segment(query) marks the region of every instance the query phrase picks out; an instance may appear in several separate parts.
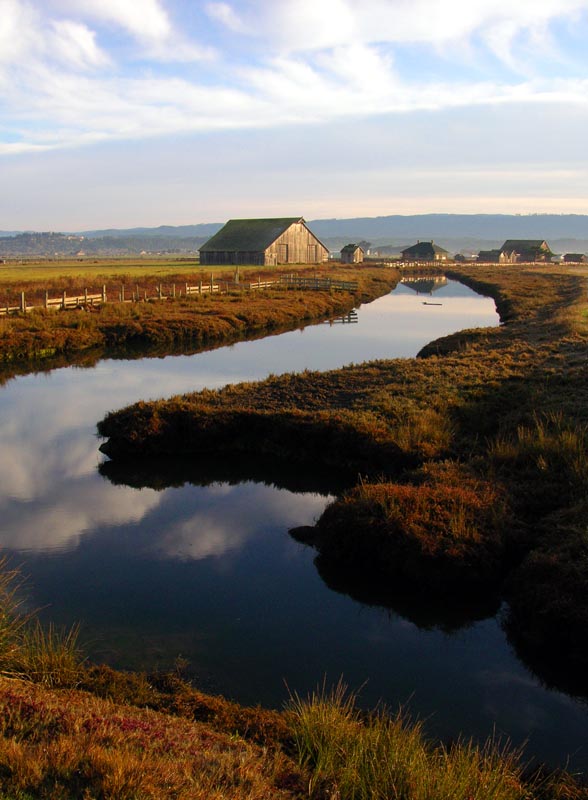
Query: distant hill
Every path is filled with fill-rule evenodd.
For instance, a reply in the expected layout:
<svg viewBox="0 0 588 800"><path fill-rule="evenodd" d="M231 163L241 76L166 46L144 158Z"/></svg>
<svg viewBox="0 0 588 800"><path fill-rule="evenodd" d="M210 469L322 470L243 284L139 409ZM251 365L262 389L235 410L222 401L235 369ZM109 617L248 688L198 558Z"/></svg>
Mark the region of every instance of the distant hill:
<svg viewBox="0 0 588 800"><path fill-rule="evenodd" d="M511 215L493 214L426 214L313 220L307 222L309 227L333 252L350 242L369 242L370 248L384 254L394 254L418 240L434 240L452 253L471 252L498 247L508 238L547 239L554 252L588 252L588 215L560 214ZM178 226L165 225L153 228L110 229L68 233L0 232L0 256L26 255L71 256L81 251L88 255L127 255L139 253L195 253L202 244L222 227L220 222Z"/></svg>
<svg viewBox="0 0 588 800"><path fill-rule="evenodd" d="M588 215L554 214L521 215L459 214L427 214L407 216L398 215L344 219L332 219L314 220L308 223L317 236L338 237L389 238L427 239L436 238L442 239L463 238L504 241L509 238L564 238L588 240Z"/></svg>
<svg viewBox="0 0 588 800"><path fill-rule="evenodd" d="M144 227L127 229L111 229L85 231L75 234L89 238L125 238L138 236L143 237L189 238L208 239L221 228L224 223L204 223L191 225L175 226L164 225L153 228Z"/></svg>
<svg viewBox="0 0 588 800"><path fill-rule="evenodd" d="M535 215L445 214L405 215L343 219L314 220L307 223L313 232L333 250L337 250L346 243L363 240L370 242L371 248L382 254L394 254L418 240L434 240L452 253L461 252L471 252L500 247L507 238L539 238L548 240L554 252L588 252L588 215L567 215L545 214Z"/></svg>
<svg viewBox="0 0 588 800"><path fill-rule="evenodd" d="M152 235L127 235L122 231L117 236L90 236L55 233L23 233L6 237L0 237L0 257L28 256L59 257L92 256L122 256L142 253L155 254L191 254L195 256L199 248L209 237L205 236L190 237Z"/></svg>

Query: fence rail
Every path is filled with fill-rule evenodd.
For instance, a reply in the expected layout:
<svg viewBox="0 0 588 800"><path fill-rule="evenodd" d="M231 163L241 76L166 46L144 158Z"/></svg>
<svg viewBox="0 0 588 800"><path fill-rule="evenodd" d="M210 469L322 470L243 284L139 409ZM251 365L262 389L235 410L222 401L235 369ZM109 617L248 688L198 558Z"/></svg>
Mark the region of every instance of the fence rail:
<svg viewBox="0 0 588 800"><path fill-rule="evenodd" d="M153 296L153 286L149 297L147 289L141 289L138 284L133 287L122 285L119 290L110 296L110 302L132 303L130 302L168 300L183 296L188 297L210 294L226 293L230 291L248 291L274 288L343 291L356 292L359 284L354 281L346 281L325 277L304 277L292 273L269 280L258 280L247 283L240 283L236 274L234 281L215 282L214 275L210 274L210 280L201 280L195 285L186 284L176 293L176 284L170 284L165 292L162 283L157 286ZM63 310L79 308L88 310L108 302L107 289L104 285L101 291L90 293L87 288L81 294L69 295L64 290L59 297L49 297L47 290L43 301L32 304L26 301L25 292L20 292L20 302L16 305L14 300L7 300L5 304L0 303L0 317L16 313L26 314L37 308L43 308L49 310Z"/></svg>

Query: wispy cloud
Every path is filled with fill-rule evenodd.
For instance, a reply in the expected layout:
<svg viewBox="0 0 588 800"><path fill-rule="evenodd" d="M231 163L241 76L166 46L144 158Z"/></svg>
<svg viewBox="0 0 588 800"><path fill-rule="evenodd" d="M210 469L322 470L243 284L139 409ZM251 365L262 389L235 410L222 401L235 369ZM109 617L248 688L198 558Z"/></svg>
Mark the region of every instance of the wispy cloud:
<svg viewBox="0 0 588 800"><path fill-rule="evenodd" d="M485 104L538 102L588 104L587 86L581 76L542 75L534 69L529 54L550 46L550 24L560 19L581 18L588 11L588 0L486 0L474 4L456 0L417 0L413 2L382 0L252 0L240 3L212 2L202 7L199 23L184 30L162 0L137 0L132 4L109 0L0 0L0 83L6 120L18 135L0 143L0 153L9 154L116 139L142 138L176 133L319 122L360 116ZM409 44L432 48L428 56L443 64L443 45L469 43L468 60L474 40L512 71L525 74L471 79L466 68L459 78L432 80L404 71L401 48ZM240 58L234 58L231 48L223 49L222 29L238 39ZM193 60L209 64L204 71L186 68ZM157 62L175 62L181 67L159 70ZM199 36L206 20L218 31ZM128 51L120 47L120 35L134 43ZM535 45L526 49L521 39Z"/></svg>

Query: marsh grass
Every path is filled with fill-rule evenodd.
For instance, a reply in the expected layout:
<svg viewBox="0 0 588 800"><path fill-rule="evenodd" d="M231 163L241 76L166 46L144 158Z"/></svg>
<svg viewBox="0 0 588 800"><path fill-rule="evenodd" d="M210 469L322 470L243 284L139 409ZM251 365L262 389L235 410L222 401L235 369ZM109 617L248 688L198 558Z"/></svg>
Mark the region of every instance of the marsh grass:
<svg viewBox="0 0 588 800"><path fill-rule="evenodd" d="M311 772L309 794L311 798L334 797L344 800L455 800L459 798L481 800L522 800L533 796L533 786L523 780L522 752L504 747L492 739L480 747L470 741L458 741L450 746L434 745L427 741L421 722L411 722L403 711L391 715L384 709L364 715L358 708L355 697L340 681L334 689L328 691L324 685L305 700L294 694L290 704L297 756L301 765Z"/></svg>
<svg viewBox="0 0 588 800"><path fill-rule="evenodd" d="M371 269L351 276L358 279L358 292L303 291L279 289L267 291L180 297L159 302L108 303L89 312L82 310L50 311L40 308L26 315L20 314L0 318L0 363L18 363L68 353L72 354L93 348L122 349L141 346L194 347L216 342L229 342L255 334L290 328L303 322L346 312L359 302L374 298L389 291L397 279L397 272ZM83 293L83 285L71 278L67 286L59 284L59 294L64 288L70 292ZM152 297L161 279L151 276L150 290ZM114 298L120 289L120 284L108 287L109 297ZM31 300L37 292L40 301L41 288L34 284L30 288ZM135 282L128 282L128 291L134 290Z"/></svg>
<svg viewBox="0 0 588 800"><path fill-rule="evenodd" d="M512 484L511 491L517 498L519 506L523 506L527 515L533 515L549 513L565 508L584 497L588 491L588 426L566 418L561 412L534 412L531 425L519 425L513 434L499 436L489 443L488 450L491 471L502 480L509 480Z"/></svg>
<svg viewBox="0 0 588 800"><path fill-rule="evenodd" d="M33 613L23 613L21 596L23 581L19 570L11 567L3 556L0 560L0 674L24 678L51 686L74 686L81 676L82 658L78 644L79 628L75 626L68 630L60 630L51 624L45 629Z"/></svg>
<svg viewBox="0 0 588 800"><path fill-rule="evenodd" d="M19 661L21 674L29 679L52 687L67 686L75 686L81 677L82 651L79 645L80 625L75 625L68 629L60 629L51 623L44 628L38 620L32 620L24 627L22 632Z"/></svg>

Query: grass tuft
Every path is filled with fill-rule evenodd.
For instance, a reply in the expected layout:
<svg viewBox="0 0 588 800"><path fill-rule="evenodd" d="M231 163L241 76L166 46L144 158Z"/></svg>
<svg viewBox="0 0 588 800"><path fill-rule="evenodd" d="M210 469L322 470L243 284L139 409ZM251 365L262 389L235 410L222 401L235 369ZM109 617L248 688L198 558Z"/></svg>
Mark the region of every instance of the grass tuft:
<svg viewBox="0 0 588 800"><path fill-rule="evenodd" d="M299 764L310 771L309 794L311 798L334 797L349 800L470 800L522 800L532 797L532 787L524 781L520 752L510 750L491 740L481 747L471 742L457 742L449 747L432 745L426 740L421 723L410 721L402 711L392 716L384 709L365 715L357 708L355 696L340 682L331 691L323 687L304 699L294 695L290 703Z"/></svg>
<svg viewBox="0 0 588 800"><path fill-rule="evenodd" d="M68 630L59 630L50 624L45 630L34 614L21 612L22 601L19 596L22 585L22 578L19 570L9 566L7 559L3 556L0 560L0 674L24 678L51 686L74 686L81 675L82 656L78 645L79 627L75 626Z"/></svg>

